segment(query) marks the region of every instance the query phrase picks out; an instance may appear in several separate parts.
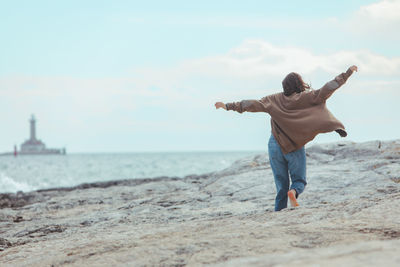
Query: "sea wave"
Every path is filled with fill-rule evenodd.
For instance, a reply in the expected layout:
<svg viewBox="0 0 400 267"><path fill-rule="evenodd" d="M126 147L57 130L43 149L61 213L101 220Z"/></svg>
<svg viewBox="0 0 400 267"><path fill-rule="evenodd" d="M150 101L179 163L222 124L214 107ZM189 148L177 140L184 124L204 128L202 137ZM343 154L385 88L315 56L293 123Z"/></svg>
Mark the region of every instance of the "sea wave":
<svg viewBox="0 0 400 267"><path fill-rule="evenodd" d="M0 173L0 192L5 193L3 192L8 192L13 193L19 191L25 191L23 192L32 191L36 189L36 188L24 182L19 182L12 178L8 176L3 173Z"/></svg>

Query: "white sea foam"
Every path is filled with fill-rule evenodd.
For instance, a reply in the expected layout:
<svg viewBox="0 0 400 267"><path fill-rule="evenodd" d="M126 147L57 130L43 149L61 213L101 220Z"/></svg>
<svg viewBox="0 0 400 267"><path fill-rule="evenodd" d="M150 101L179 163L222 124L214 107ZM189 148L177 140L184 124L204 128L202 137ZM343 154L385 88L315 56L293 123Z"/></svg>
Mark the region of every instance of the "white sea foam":
<svg viewBox="0 0 400 267"><path fill-rule="evenodd" d="M4 173L0 173L0 192L12 192L23 191L25 192L35 190L35 188L24 182L20 182L16 181L10 177L6 176Z"/></svg>

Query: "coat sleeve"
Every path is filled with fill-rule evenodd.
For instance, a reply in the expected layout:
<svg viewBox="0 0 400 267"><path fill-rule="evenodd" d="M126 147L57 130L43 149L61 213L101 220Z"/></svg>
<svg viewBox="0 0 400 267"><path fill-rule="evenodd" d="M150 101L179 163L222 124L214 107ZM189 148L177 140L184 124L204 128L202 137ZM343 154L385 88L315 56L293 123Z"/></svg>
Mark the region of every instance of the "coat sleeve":
<svg viewBox="0 0 400 267"><path fill-rule="evenodd" d="M270 105L270 96L265 96L267 97L264 97L259 100L243 100L239 102L235 102L227 103L225 104L227 109L228 110L232 110L241 113L248 111L246 112L268 112Z"/></svg>
<svg viewBox="0 0 400 267"><path fill-rule="evenodd" d="M342 73L337 76L332 80L328 82L321 88L317 90L314 90L312 94L312 102L317 103L325 102L332 94L346 82L348 78L352 75L353 71L349 68L346 72Z"/></svg>

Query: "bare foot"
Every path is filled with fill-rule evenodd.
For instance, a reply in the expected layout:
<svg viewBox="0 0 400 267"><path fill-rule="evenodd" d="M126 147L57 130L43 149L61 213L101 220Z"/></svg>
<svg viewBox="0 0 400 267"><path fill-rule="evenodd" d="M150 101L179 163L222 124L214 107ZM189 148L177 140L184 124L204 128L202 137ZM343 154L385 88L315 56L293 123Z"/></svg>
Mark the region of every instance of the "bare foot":
<svg viewBox="0 0 400 267"><path fill-rule="evenodd" d="M296 198L296 191L294 189L290 189L292 190L289 190L287 194L288 194L288 197L290 201L292 207L296 207L299 206L299 205Z"/></svg>

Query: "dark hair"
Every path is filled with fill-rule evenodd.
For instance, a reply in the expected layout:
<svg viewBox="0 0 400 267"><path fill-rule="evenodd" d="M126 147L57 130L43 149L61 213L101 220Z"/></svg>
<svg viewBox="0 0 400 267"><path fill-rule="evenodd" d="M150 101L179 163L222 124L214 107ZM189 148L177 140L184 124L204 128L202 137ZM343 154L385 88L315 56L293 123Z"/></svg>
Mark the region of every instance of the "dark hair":
<svg viewBox="0 0 400 267"><path fill-rule="evenodd" d="M302 78L298 73L292 72L286 76L282 82L284 93L285 96L289 96L293 94L294 93L299 93L305 91L306 89L310 89L310 85L304 82Z"/></svg>

